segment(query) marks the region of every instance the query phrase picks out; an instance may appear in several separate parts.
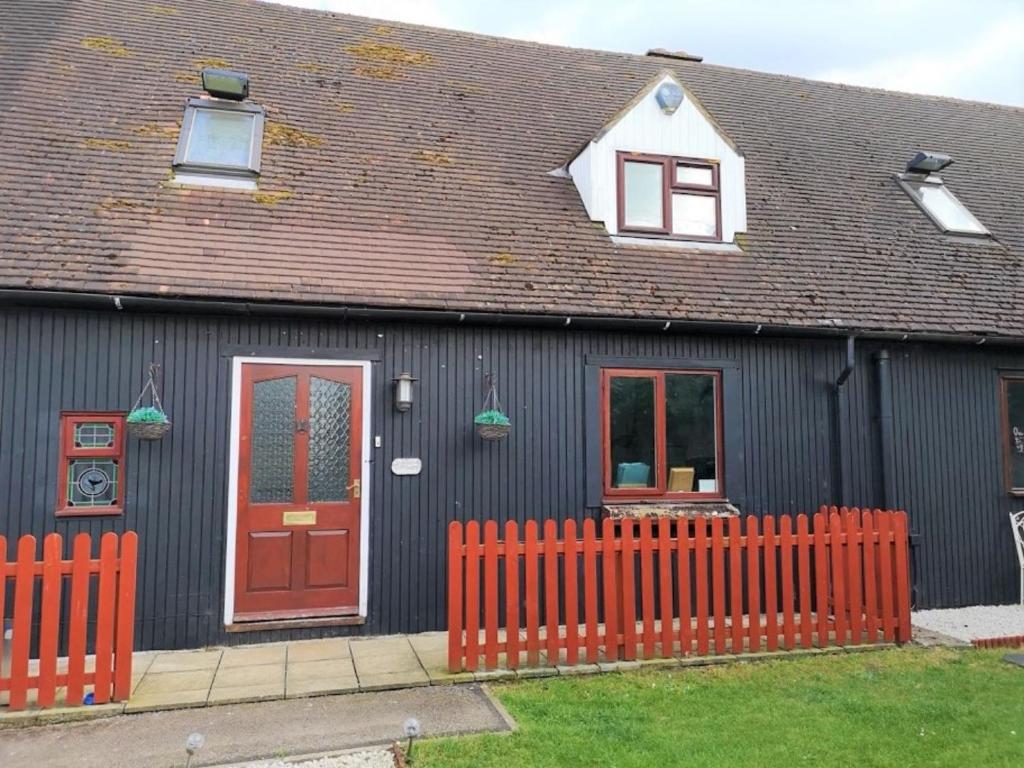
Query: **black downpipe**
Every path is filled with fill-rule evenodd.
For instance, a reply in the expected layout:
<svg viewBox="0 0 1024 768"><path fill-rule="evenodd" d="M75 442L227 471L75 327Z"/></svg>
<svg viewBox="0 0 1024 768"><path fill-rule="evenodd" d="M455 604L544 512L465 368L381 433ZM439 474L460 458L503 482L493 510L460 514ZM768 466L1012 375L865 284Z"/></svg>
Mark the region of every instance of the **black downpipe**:
<svg viewBox="0 0 1024 768"><path fill-rule="evenodd" d="M845 425L848 421L848 402L845 385L856 366L855 336L847 336L846 364L836 380L832 389L835 442L838 454L834 466L834 491L837 495L834 499L834 504L841 506L847 503L850 497L849 448L845 433Z"/></svg>
<svg viewBox="0 0 1024 768"><path fill-rule="evenodd" d="M896 502L895 478L894 427L893 394L890 353L884 349L875 354L878 382L879 432L882 481L882 509L893 509Z"/></svg>

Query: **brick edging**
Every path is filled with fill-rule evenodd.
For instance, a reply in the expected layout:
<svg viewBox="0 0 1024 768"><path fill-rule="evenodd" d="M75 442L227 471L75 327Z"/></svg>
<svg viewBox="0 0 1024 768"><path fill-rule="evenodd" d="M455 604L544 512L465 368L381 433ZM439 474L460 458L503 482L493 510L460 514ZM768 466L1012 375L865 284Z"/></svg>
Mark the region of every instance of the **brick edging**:
<svg viewBox="0 0 1024 768"><path fill-rule="evenodd" d="M990 649L996 648L1019 647L1024 647L1024 635L1012 635L992 638L974 639L971 642L975 648Z"/></svg>

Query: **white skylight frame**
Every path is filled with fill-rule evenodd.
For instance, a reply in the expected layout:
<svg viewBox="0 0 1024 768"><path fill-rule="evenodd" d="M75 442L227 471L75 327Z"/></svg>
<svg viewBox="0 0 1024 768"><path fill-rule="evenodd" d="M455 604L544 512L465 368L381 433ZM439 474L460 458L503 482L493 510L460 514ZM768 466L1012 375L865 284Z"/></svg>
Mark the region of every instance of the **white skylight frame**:
<svg viewBox="0 0 1024 768"><path fill-rule="evenodd" d="M911 199L944 234L980 238L991 238L991 233L945 184L941 178L935 174L927 175L912 173L897 174L897 182ZM940 212L933 209L919 192L919 188L925 186L938 192L954 209L956 213L969 224L965 227L958 227L945 220Z"/></svg>
<svg viewBox="0 0 1024 768"><path fill-rule="evenodd" d="M259 176L261 164L263 134L266 110L260 105L212 99L191 98L187 101L174 160L172 166L175 173L175 180L181 183L217 184L228 187L251 187ZM245 164L214 163L189 161L188 156L197 112L214 110L247 115L252 115L252 131L249 148L249 156Z"/></svg>

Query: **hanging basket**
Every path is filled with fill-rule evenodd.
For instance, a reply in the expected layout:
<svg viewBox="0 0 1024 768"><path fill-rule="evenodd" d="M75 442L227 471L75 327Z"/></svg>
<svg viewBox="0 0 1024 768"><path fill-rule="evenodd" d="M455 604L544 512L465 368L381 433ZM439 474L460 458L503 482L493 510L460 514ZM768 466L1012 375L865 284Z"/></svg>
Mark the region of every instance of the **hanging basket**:
<svg viewBox="0 0 1024 768"><path fill-rule="evenodd" d="M511 430L511 426L503 424L479 424L475 424L477 435L481 438L488 441L499 441L508 436Z"/></svg>
<svg viewBox="0 0 1024 768"><path fill-rule="evenodd" d="M150 441L162 439L170 430L172 425L162 407L155 383L155 378L159 371L159 365L151 364L149 370L149 377L147 382L126 419L126 428L129 434L138 439ZM153 406L139 407L148 390L153 402Z"/></svg>
<svg viewBox="0 0 1024 768"><path fill-rule="evenodd" d="M483 409L474 419L475 428L478 436L486 441L499 441L507 437L512 429L510 420L501 408L492 376L488 373L487 380L489 388L483 404Z"/></svg>
<svg viewBox="0 0 1024 768"><path fill-rule="evenodd" d="M162 422L127 422L126 427L129 434L137 439L146 440L158 440L165 436L170 430L172 425L170 421Z"/></svg>

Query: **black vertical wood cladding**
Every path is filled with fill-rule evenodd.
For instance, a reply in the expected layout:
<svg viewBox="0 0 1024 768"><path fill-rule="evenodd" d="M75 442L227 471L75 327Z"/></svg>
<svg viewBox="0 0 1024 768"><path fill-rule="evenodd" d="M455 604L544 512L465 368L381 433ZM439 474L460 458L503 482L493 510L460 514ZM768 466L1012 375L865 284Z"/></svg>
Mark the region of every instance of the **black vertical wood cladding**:
<svg viewBox="0 0 1024 768"><path fill-rule="evenodd" d="M448 521L587 517L585 362L587 355L735 360L740 372L732 400L741 399L743 418L734 436L744 455L741 473L745 513L796 513L838 500L831 483L839 452L834 442L831 388L845 361L845 339L813 340L290 320L39 310L0 311L0 493L4 496L0 530L5 535L137 530L141 540L138 638L142 648L171 648L355 632L407 632L443 628L445 620L445 528ZM229 443L231 355L239 351L298 357L338 350L364 350L373 357L372 434L382 436L382 449L372 449L368 623L364 628L225 634L222 624ZM894 413L896 505L906 508L921 539L916 558L919 605L942 606L1013 601L1017 580L1007 513L1019 505L1002 488L997 378L999 368L1024 368L1024 352L973 347L890 345ZM129 439L126 460L127 513L121 518L55 519L59 411L127 409L135 399L149 361L161 363L166 406L175 423L169 438L150 444ZM882 495L875 354L882 346L858 342L857 365L846 386L851 502L876 506ZM514 425L510 439L493 445L475 438L471 419L483 401L483 374L492 372ZM391 379L404 370L418 377L412 411L401 415L393 409ZM419 477L392 477L389 462L400 456L422 456L424 469Z"/></svg>

